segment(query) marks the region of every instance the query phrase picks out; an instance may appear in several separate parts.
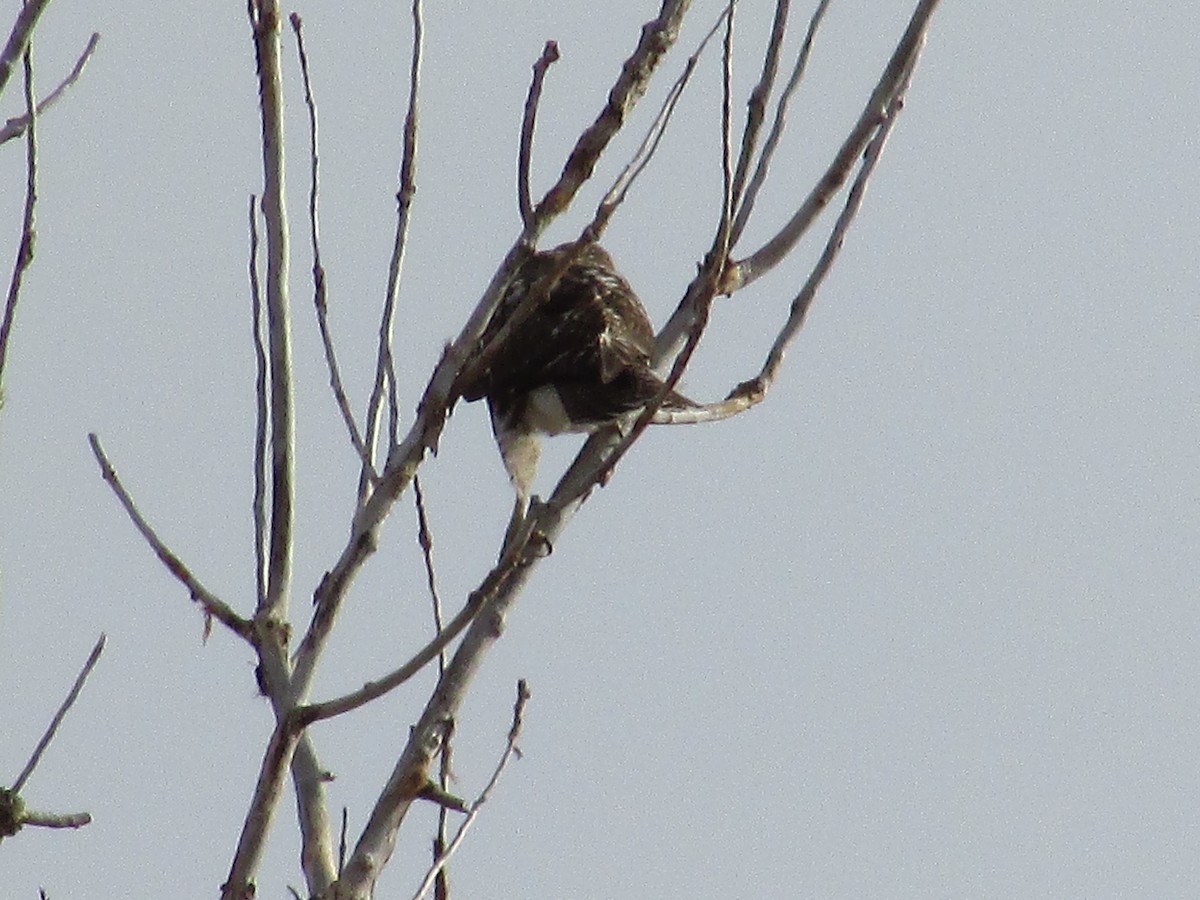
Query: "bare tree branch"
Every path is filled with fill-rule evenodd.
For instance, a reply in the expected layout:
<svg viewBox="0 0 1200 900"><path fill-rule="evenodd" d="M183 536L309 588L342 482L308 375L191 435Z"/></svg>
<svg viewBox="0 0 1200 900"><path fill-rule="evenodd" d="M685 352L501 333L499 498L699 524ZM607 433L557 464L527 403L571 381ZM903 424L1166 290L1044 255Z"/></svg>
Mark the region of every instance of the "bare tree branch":
<svg viewBox="0 0 1200 900"><path fill-rule="evenodd" d="M303 38L301 17L294 11L290 16L290 22L295 36L309 120L310 152L310 187L308 208L310 228L314 293L314 306L335 402L341 415L352 445L368 478L373 482L377 477L350 408L341 378L328 322L326 275L321 259L318 220L319 161L318 152L318 120L315 98L312 90L308 60Z"/></svg>
<svg viewBox="0 0 1200 900"><path fill-rule="evenodd" d="M35 769L44 752L52 740L65 716L78 697L83 686L103 651L106 639L104 634L101 634L89 655L66 697L53 717L46 731L38 742L27 763L11 787L12 793L19 793ZM27 815L26 822L31 822Z"/></svg>
<svg viewBox="0 0 1200 900"><path fill-rule="evenodd" d="M250 0L249 7L256 57L260 99L264 177L262 204L266 236L266 302L269 376L271 503L268 544L268 571L266 603L256 612L256 618L285 622L291 574L294 491L294 409L288 292L289 243L284 181L283 107L280 68L280 12L278 0ZM265 674L272 691L284 692L286 679L286 660L281 650L269 655Z"/></svg>
<svg viewBox="0 0 1200 900"><path fill-rule="evenodd" d="M530 696L525 680L520 679L517 686L517 698L514 704L513 719L505 749L491 777L483 790L472 804L450 843L430 868L417 891L413 896L413 900L422 900L440 873L444 870L450 859L462 844L467 832L475 821L482 807L486 803L504 771L514 756L519 758L520 752L516 745L523 723L524 708Z"/></svg>
<svg viewBox="0 0 1200 900"><path fill-rule="evenodd" d="M430 593L435 634L440 634L444 629L441 600L439 594L433 558L433 540L419 475L413 479L414 499L418 521L418 539L424 561L428 588ZM454 727L453 719L447 722L447 733L441 747L439 763L439 787L443 793L448 793L452 774L452 738ZM435 860L445 851L449 809L444 805L439 808L436 832L433 842L433 856ZM435 900L448 900L448 872L444 866L437 874L435 889ZM444 674L447 662L447 655L444 648L438 653L438 673L440 677Z"/></svg>
<svg viewBox="0 0 1200 900"><path fill-rule="evenodd" d="M88 812L57 814L26 810L23 816L23 825L50 828L54 829L77 828L90 824L93 818Z"/></svg>
<svg viewBox="0 0 1200 900"><path fill-rule="evenodd" d="M199 582L175 553L168 548L143 517L118 477L115 470L101 446L98 437L93 433L89 433L88 439L101 471L101 477L107 482L134 525L169 572L186 587L192 600L200 604L206 617L215 618L236 634L252 644L256 641L252 624L240 616Z"/></svg>
<svg viewBox="0 0 1200 900"><path fill-rule="evenodd" d="M25 54L34 29L40 16L48 5L49 0L27 0L22 4L7 41L0 55L0 95L2 95L17 60Z"/></svg>
<svg viewBox="0 0 1200 900"><path fill-rule="evenodd" d="M626 61L620 75L609 94L608 102L593 124L580 136L565 165L559 180L546 194L536 208L532 233L527 227L527 234L535 239L553 217L565 210L582 184L591 176L596 160L611 139L624 124L626 116L645 91L650 77L664 54L675 42L682 19L690 5L690 0L664 0L657 18L645 24L642 29L642 38L634 52Z"/></svg>
<svg viewBox="0 0 1200 900"><path fill-rule="evenodd" d="M872 134L880 127L889 106L922 44L929 20L939 0L920 0L908 26L860 117L823 176L791 218L778 233L759 249L729 268L727 280L721 286L721 292L732 292L750 283L775 266L795 245L835 193L845 182L855 159L862 153Z"/></svg>
<svg viewBox="0 0 1200 900"><path fill-rule="evenodd" d="M732 233L732 241L735 245L740 239L752 213L760 190L765 181L773 155L782 137L790 101L806 70L816 32L828 6L829 0L820 0L812 16L790 77L776 105L772 126L745 194L740 195ZM755 115L755 96L752 96L750 116L743 148L752 147L755 138L749 126ZM775 47L776 33L773 28L770 47ZM765 103L768 90L764 90L760 100ZM765 77L760 87L767 85Z"/></svg>
<svg viewBox="0 0 1200 900"><path fill-rule="evenodd" d="M257 226L256 196L251 194L249 204L250 255L248 265L251 294L253 344L255 357L255 436L253 460L254 486L252 504L254 535L256 597L256 609L266 603L266 447L268 422L267 361L263 333L263 316L258 267L258 254L259 240Z"/></svg>
<svg viewBox="0 0 1200 900"><path fill-rule="evenodd" d="M743 194L750 164L757 141L757 136L765 115L765 108L776 78L779 56L785 37L790 0L777 0L773 24L764 52L762 73L747 102L747 116L734 183L733 200L735 207L739 204ZM736 222L730 242L736 242L737 232Z"/></svg>
<svg viewBox="0 0 1200 900"><path fill-rule="evenodd" d="M656 117L635 153L599 205L592 222L585 231L587 238L598 239L614 212L624 200L633 183L653 158L672 118L678 102L692 75L699 60L711 39L729 15L730 9L728 5L720 14L711 29L706 33L693 53L688 57L683 70L667 94Z"/></svg>
<svg viewBox="0 0 1200 900"><path fill-rule="evenodd" d="M869 178L878 162L891 130L904 103L904 96L919 54L919 50L913 55L897 92L890 102L883 121L866 149L859 172L849 191L844 207L833 228L821 255L802 288L791 304L789 316L771 348L761 371L753 381L761 394L765 393L774 380L783 361L785 350L801 327L817 290L830 269L844 242L845 236L861 204Z"/></svg>
<svg viewBox="0 0 1200 900"><path fill-rule="evenodd" d="M32 62L30 48L26 42L23 56L24 76L24 96L28 120L27 137L26 195L22 220L22 232L8 290L3 317L0 321L0 388L3 383L3 375L9 343L24 274L33 261L36 241L35 214L37 199L37 169L36 106L34 102Z"/></svg>
<svg viewBox="0 0 1200 900"><path fill-rule="evenodd" d="M274 811L282 794L285 772L299 736L298 730L289 726L289 719L278 718L264 754L250 807L245 818L229 874L221 888L223 900L251 900L256 895L251 880L261 857L263 843Z"/></svg>
<svg viewBox="0 0 1200 900"><path fill-rule="evenodd" d="M533 67L533 75L525 104L520 136L518 159L518 206L522 222L526 227L530 227L533 219L533 207L530 190L530 177L531 151L536 119L544 78L549 67L560 58L557 43L549 39L545 44L541 55Z"/></svg>
<svg viewBox="0 0 1200 900"><path fill-rule="evenodd" d="M55 104L65 91L77 82L96 47L100 37L99 33L93 33L83 51L69 74L59 85L37 104L36 115L40 117ZM27 113L17 117L10 118L0 130L0 145L24 134L31 118Z"/></svg>
<svg viewBox="0 0 1200 900"><path fill-rule="evenodd" d="M416 192L415 172L418 146L419 87L424 41L423 9L421 0L413 0L411 10L413 33L409 86L409 101L403 132L403 149L397 196L397 223L389 268L386 295L380 322L375 379L367 406L364 442L367 449L367 459L372 462L376 460L379 426L385 386L389 392L389 406L395 410L397 390L392 352L394 318L407 241L412 203ZM364 503L369 493L369 469L364 465L358 487L359 503ZM396 443L396 434L389 434L389 454Z"/></svg>
<svg viewBox="0 0 1200 900"><path fill-rule="evenodd" d="M486 601L493 595L519 560L518 556L505 556L471 594L465 606L423 647L402 665L378 680L366 683L362 688L337 698L300 707L296 711L297 721L302 727L352 711L384 695L410 679L441 654L449 645L470 623Z"/></svg>

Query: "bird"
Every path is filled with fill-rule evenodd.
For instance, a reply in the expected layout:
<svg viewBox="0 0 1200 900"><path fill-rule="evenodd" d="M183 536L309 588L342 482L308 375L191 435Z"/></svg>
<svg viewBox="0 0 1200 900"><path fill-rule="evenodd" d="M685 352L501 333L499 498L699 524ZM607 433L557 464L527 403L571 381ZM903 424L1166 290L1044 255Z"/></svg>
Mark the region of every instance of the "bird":
<svg viewBox="0 0 1200 900"><path fill-rule="evenodd" d="M477 347L476 366L468 365L460 390L466 402L486 399L495 440L517 499L509 534L527 513L543 435L594 432L643 407L662 390L664 383L650 364L655 344L655 331L638 296L617 269L609 253L593 242L584 246L543 298L504 335L496 348L489 347L536 284L557 269L577 245L570 243L535 253L518 268L503 293ZM669 422L672 412L698 408L697 403L671 390L652 421Z"/></svg>

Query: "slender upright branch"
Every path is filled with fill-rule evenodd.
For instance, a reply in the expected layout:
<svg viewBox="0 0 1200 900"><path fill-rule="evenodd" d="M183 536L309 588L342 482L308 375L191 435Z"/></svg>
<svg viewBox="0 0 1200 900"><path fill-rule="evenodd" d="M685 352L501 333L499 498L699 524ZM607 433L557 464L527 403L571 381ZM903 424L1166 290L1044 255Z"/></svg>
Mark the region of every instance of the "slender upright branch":
<svg viewBox="0 0 1200 900"><path fill-rule="evenodd" d="M807 66L816 34L830 0L820 0L811 18L789 80L776 104L772 125L745 193L737 196L737 208L732 233L732 241L735 245L740 239L752 213L760 190L766 179L770 163L782 137L790 101L799 85ZM750 126L756 119L755 111L760 91L757 87L751 101L744 148L752 145L754 137ZM782 42L782 33L778 35L773 27L768 52ZM764 73L764 80L759 84L762 89L761 100L765 102L769 87ZM778 7L776 22L778 25Z"/></svg>
<svg viewBox="0 0 1200 900"><path fill-rule="evenodd" d="M440 634L444 628L441 602L433 559L433 538L419 476L415 476L413 481L414 499L418 522L418 540L425 566L427 584L431 598L433 622L435 634ZM447 733L442 743L439 764L439 787L444 794L449 792L451 776L453 720L447 723ZM445 851L449 810L446 805L440 805L438 812L438 820L433 845L433 856L436 861ZM435 900L448 900L448 871L443 867L436 878ZM447 662L447 654L444 648L438 652L438 673L440 678L444 674Z"/></svg>
<svg viewBox="0 0 1200 900"><path fill-rule="evenodd" d="M267 358L263 333L264 321L258 267L259 236L257 226L257 198L251 193L249 201L249 221L250 249L248 265L249 281L251 292L252 332L255 360L255 437L253 455L253 490L252 507L255 562L256 608L260 608L266 603L266 458L268 417Z"/></svg>
<svg viewBox="0 0 1200 900"><path fill-rule="evenodd" d="M734 181L733 200L735 208L739 203L744 191L750 165L757 142L757 137L765 116L766 104L772 90L777 73L779 58L785 38L790 0L777 0L774 18L763 56L763 67L759 81L751 92L747 105L747 117ZM736 241L736 235L731 240Z"/></svg>
<svg viewBox="0 0 1200 900"><path fill-rule="evenodd" d="M62 82L36 105L36 115L40 117L59 100L66 90L77 82L96 47L100 37L99 33L93 33L83 51L70 72ZM27 113L9 119L0 130L0 145L24 134L32 117Z"/></svg>
<svg viewBox="0 0 1200 900"><path fill-rule="evenodd" d="M22 231L10 280L3 316L0 320L0 388L3 384L3 376L9 343L24 275L33 261L36 241L35 212L37 200L37 170L36 105L34 101L32 59L30 47L26 43L23 54L24 76L24 96L28 123L26 135L26 193L22 221Z"/></svg>
<svg viewBox="0 0 1200 900"><path fill-rule="evenodd" d="M541 55L533 67L533 75L525 104L520 135L518 158L518 206L522 221L526 227L530 227L533 219L533 206L530 191L530 173L532 144L540 98L545 75L549 67L560 58L557 43L549 39L545 44Z"/></svg>
<svg viewBox="0 0 1200 900"><path fill-rule="evenodd" d="M308 114L310 143L310 186L308 207L310 230L315 310L330 380L330 386L353 448L372 482L377 478L352 413L342 382L328 322L326 275L321 259L319 235L318 197L319 190L318 121L316 104L312 88L308 60L303 38L301 17L294 11L290 16L290 22L295 36Z"/></svg>
<svg viewBox="0 0 1200 900"><path fill-rule="evenodd" d="M35 769L44 752L52 740L65 716L78 697L86 680L95 666L104 648L106 640L105 634L101 634L89 655L66 697L53 717L47 729L37 744L30 758L10 789L14 793L19 793Z"/></svg>
<svg viewBox="0 0 1200 900"><path fill-rule="evenodd" d="M278 0L251 0L250 10L256 56L261 111L264 184L262 203L266 237L266 304L269 376L271 506L268 542L268 572L266 601L256 615L280 624L285 620L291 575L294 490L294 411L288 291L289 244L284 181L283 107L280 67L280 12ZM270 680L283 673L267 673Z"/></svg>
<svg viewBox="0 0 1200 900"><path fill-rule="evenodd" d="M388 273L386 294L379 327L375 378L367 406L364 442L366 454L358 488L359 503L364 503L369 493L371 465L375 463L384 392L388 391L390 406L395 409L397 391L392 347L395 313L407 242L412 204L416 191L415 177L418 145L419 96L421 67L424 43L424 29L422 0L413 0L411 10L413 33L409 80L409 96L403 131L403 148L397 195L397 221ZM395 434L390 434L388 444L390 452L396 440Z"/></svg>

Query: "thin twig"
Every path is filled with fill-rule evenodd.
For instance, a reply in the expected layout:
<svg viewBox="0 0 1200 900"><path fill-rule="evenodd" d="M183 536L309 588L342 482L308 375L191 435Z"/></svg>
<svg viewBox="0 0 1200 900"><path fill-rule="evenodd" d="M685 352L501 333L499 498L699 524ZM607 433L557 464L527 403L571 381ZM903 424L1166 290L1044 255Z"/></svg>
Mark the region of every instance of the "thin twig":
<svg viewBox="0 0 1200 900"><path fill-rule="evenodd" d="M253 644L255 640L252 624L237 614L196 579L178 556L167 547L143 517L118 477L115 470L101 446L98 437L93 433L89 433L88 439L99 466L103 480L107 482L130 519L171 575L184 585L193 601L199 603L206 616L215 618L236 634Z"/></svg>
<svg viewBox="0 0 1200 900"><path fill-rule="evenodd" d="M779 57L785 37L790 4L789 0L777 0L774 19L763 57L763 66L759 81L751 92L747 104L747 115L734 183L733 202L736 209L741 200L760 129L765 116L766 104L773 88L778 68ZM730 242L735 244L737 237L736 220Z"/></svg>
<svg viewBox="0 0 1200 900"><path fill-rule="evenodd" d="M385 388L388 392L389 408L397 408L395 369L392 352L395 313L407 242L412 204L416 193L415 173L418 147L419 95L421 66L424 42L423 8L421 0L413 0L411 8L413 34L409 81L409 95L403 133L403 147L397 195L397 222L389 267L385 300L380 321L375 377L366 412L366 426L363 440L366 448L366 460L372 463L376 460L379 427ZM369 493L370 483L368 466L364 464L358 487L359 503L364 503ZM389 452L395 443L395 434L389 436Z"/></svg>
<svg viewBox="0 0 1200 900"><path fill-rule="evenodd" d="M40 117L57 102L66 90L77 82L96 47L100 37L99 33L93 33L83 51L69 74L60 84L36 105L36 115ZM0 145L25 133L31 117L27 114L8 119L0 131Z"/></svg>
<svg viewBox="0 0 1200 900"><path fill-rule="evenodd" d="M432 556L433 546L433 539L419 477L414 477L414 499L418 521L418 539L424 562L427 584L431 598L435 633L440 633L443 627L442 618L442 607L437 585L436 573Z"/></svg>
<svg viewBox="0 0 1200 900"><path fill-rule="evenodd" d="M722 64L721 152L721 167L723 183L722 203L717 237L712 250L722 266L728 255L734 198L734 175L732 167L732 110L733 46L736 0L730 0L727 6L726 28L723 45Z"/></svg>
<svg viewBox="0 0 1200 900"><path fill-rule="evenodd" d="M711 39L729 14L730 9L727 5L722 11L711 28L704 36L687 60L681 73L666 95L657 115L630 161L623 170L601 202L591 225L585 230L590 238L597 239L615 210L624 200L633 183L653 158L674 114L677 104L690 80L698 62Z"/></svg>
<svg viewBox="0 0 1200 900"><path fill-rule="evenodd" d="M514 703L513 720L505 748L490 779L483 790L469 808L465 818L460 824L451 842L430 868L412 900L421 900L433 884L438 873L444 869L453 855L462 844L468 831L497 784L501 776L514 756L520 758L520 752L516 743L520 735L523 723L524 708L530 696L525 680L521 678L517 685L517 697Z"/></svg>
<svg viewBox="0 0 1200 900"><path fill-rule="evenodd" d="M557 42L549 39L545 44L541 55L533 67L533 75L524 108L524 112L520 134L518 158L518 204L522 222L527 228L531 225L533 217L533 206L530 191L531 150L538 108L545 75L549 67L560 58Z"/></svg>
<svg viewBox="0 0 1200 900"><path fill-rule="evenodd" d="M8 347L24 275L34 259L36 237L35 214L37 199L37 166L36 107L34 100L31 48L27 43L23 55L24 77L24 96L28 121L26 148L27 157L26 176L26 194L22 222L22 231L10 281L3 318L0 322L0 387L3 383L3 376Z"/></svg>
<svg viewBox="0 0 1200 900"><path fill-rule="evenodd" d="M857 122L837 152L829 167L794 214L778 233L757 250L728 268L721 290L724 294L736 291L769 271L789 253L848 177L855 161L883 120L884 115L922 42L931 15L939 0L920 0L905 31Z"/></svg>
<svg viewBox="0 0 1200 900"><path fill-rule="evenodd" d="M78 697L85 682L98 660L105 646L106 636L102 633L95 644L65 699L53 717L47 729L37 744L30 758L10 789L14 793L19 793L39 762L44 752L52 740L65 716Z"/></svg>
<svg viewBox="0 0 1200 900"><path fill-rule="evenodd" d="M437 586L436 572L433 561L433 536L429 523L420 477L415 475L413 482L414 498L418 522L418 540L424 562L427 583L431 599L435 635L443 631L442 605ZM439 784L442 791L448 794L451 770L453 719L447 724L447 734L442 743L439 761ZM449 809L443 804L439 807L437 827L433 845L434 860L445 850ZM443 869L438 876L434 900L445 900L448 896L448 873ZM447 655L444 648L438 653L438 670L439 678L444 675L447 661Z"/></svg>
<svg viewBox="0 0 1200 900"><path fill-rule="evenodd" d="M318 196L319 190L318 123L317 110L311 83L308 59L303 38L301 17L293 11L290 16L290 22L295 36L309 121L310 151L310 186L308 207L312 257L312 273L314 289L314 304L333 395L354 449L364 470L373 483L377 478L356 423L342 382L328 322L326 275L321 259L319 240Z"/></svg>
<svg viewBox="0 0 1200 900"><path fill-rule="evenodd" d="M266 438L268 418L267 379L267 361L263 333L263 313L257 260L259 243L257 224L256 196L251 193L249 204L250 251L248 264L252 309L252 331L255 359L255 435L253 459L254 486L252 504L254 535L256 597L256 608L261 607L266 600Z"/></svg>
<svg viewBox="0 0 1200 900"><path fill-rule="evenodd" d="M820 257L791 305L789 316L773 344L758 376L754 379L761 393L765 392L773 382L782 363L786 348L803 324L816 292L831 268L842 246L849 228L861 205L868 181L878 162L891 130L903 105L905 93L920 50L919 45L879 128L866 149L860 169L848 193L845 204L833 228Z"/></svg>
<svg viewBox="0 0 1200 900"><path fill-rule="evenodd" d="M765 182L771 161L782 137L790 101L806 70L816 33L827 9L830 0L820 0L812 16L790 77L776 105L772 126L745 194L739 198L732 234L732 241L735 245L740 239L753 211L759 191ZM782 42L782 36L773 29L768 52Z"/></svg>

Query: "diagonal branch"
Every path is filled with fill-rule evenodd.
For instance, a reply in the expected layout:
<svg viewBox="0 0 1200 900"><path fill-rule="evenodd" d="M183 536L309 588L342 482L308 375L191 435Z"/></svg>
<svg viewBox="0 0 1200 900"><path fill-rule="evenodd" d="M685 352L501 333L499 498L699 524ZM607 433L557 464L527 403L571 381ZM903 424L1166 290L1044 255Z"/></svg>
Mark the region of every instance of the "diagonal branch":
<svg viewBox="0 0 1200 900"><path fill-rule="evenodd" d="M0 95L2 95L18 59L24 55L32 36L33 31L41 15L49 4L49 0L26 0L21 6L3 50L0 50Z"/></svg>
<svg viewBox="0 0 1200 900"><path fill-rule="evenodd" d="M95 457L100 467L102 479L107 482L134 525L169 572L186 587L192 600L200 604L207 618L214 618L251 644L255 643L254 631L251 623L234 612L232 608L218 598L198 581L176 554L167 547L144 518L119 479L115 470L101 446L97 434L89 433L88 439Z"/></svg>
<svg viewBox="0 0 1200 900"><path fill-rule="evenodd" d="M467 833L484 805L489 799L501 776L513 758L521 756L516 744L523 725L524 708L531 695L524 679L519 679L517 686L517 698L514 704L512 723L505 748L487 784L469 808L466 815L449 844L440 854L428 871L412 900L422 900L463 842Z"/></svg>
<svg viewBox="0 0 1200 900"><path fill-rule="evenodd" d="M93 33L83 51L70 72L60 84L36 105L36 115L40 117L57 102L66 90L77 82L96 47L100 37L99 33ZM0 130L0 145L23 134L32 118L28 113L9 119Z"/></svg>
<svg viewBox="0 0 1200 900"><path fill-rule="evenodd" d="M19 793L35 769L42 755L52 740L65 716L78 697L84 684L98 660L104 648L106 640L105 634L101 634L76 678L67 696L53 717L46 731L39 741L25 766L10 789L14 794Z"/></svg>
<svg viewBox="0 0 1200 900"><path fill-rule="evenodd" d="M930 19L939 0L921 0L859 119L824 174L791 218L776 235L751 254L730 267L726 281L721 286L722 292L732 292L750 283L771 269L789 253L847 178L855 160L884 120L885 114L919 51Z"/></svg>
<svg viewBox="0 0 1200 900"><path fill-rule="evenodd" d="M583 132L567 160L559 180L540 201L535 211L532 233L527 229L528 235L535 239L553 217L565 210L583 183L590 177L599 155L623 125L629 112L644 93L650 77L665 53L675 42L680 24L690 4L690 0L664 0L658 16L643 26L641 39L633 54L626 60L621 73L609 94L608 102L592 125Z"/></svg>
<svg viewBox="0 0 1200 900"><path fill-rule="evenodd" d="M22 219L22 230L7 295L3 316L0 320L0 389L3 384L3 375L6 357L24 275L34 258L36 236L35 217L37 198L37 172L36 105L34 101L32 62L30 48L26 45L23 56L24 76L24 96L28 120L26 150L26 194ZM4 397L0 394L0 404Z"/></svg>
<svg viewBox="0 0 1200 900"><path fill-rule="evenodd" d="M915 53L897 91L884 115L884 119L865 151L861 167L848 193L846 201L819 258L800 291L791 304L789 316L773 344L758 376L745 384L755 386L760 396L764 394L774 380L783 361L785 350L801 327L817 290L832 266L842 246L849 228L860 207L868 181L878 162L895 121L903 106L904 98L917 58Z"/></svg>

